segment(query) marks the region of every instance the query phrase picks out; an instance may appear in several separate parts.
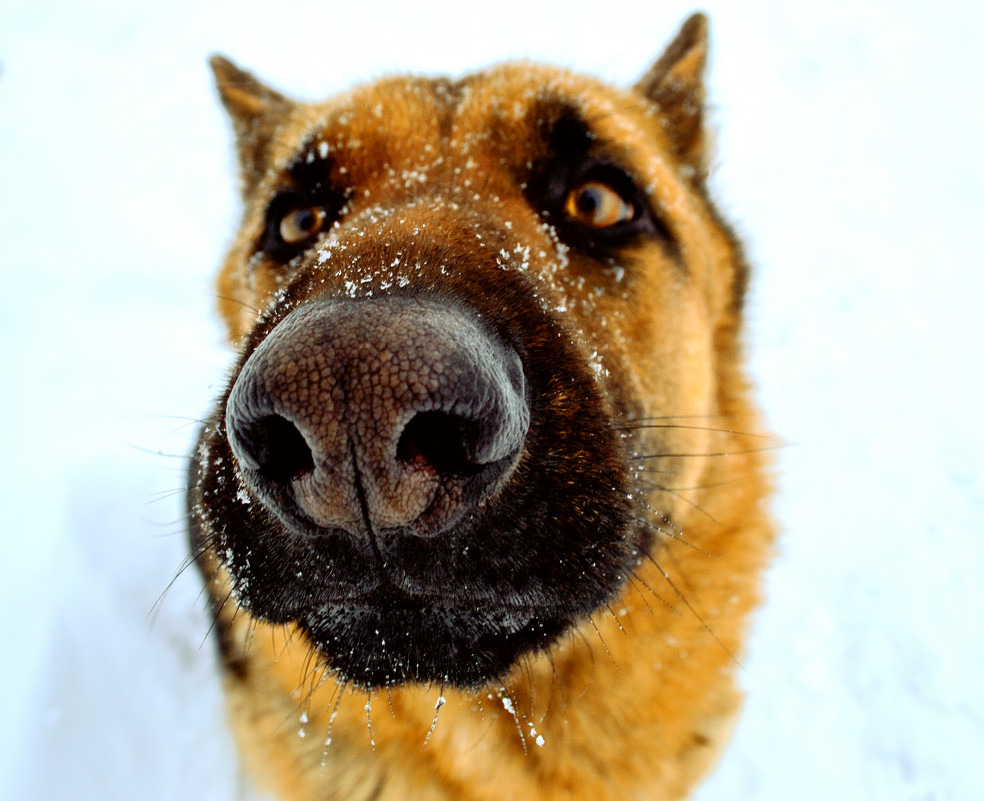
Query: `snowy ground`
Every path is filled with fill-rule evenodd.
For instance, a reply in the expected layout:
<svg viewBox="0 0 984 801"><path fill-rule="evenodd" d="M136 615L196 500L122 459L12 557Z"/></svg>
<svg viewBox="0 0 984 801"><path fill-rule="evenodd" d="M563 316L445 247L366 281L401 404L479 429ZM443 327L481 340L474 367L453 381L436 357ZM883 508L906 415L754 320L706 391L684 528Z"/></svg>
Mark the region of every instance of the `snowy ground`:
<svg viewBox="0 0 984 801"><path fill-rule="evenodd" d="M150 611L185 554L179 493L193 419L207 408L230 359L213 318L210 280L237 216L229 136L204 68L207 53L222 50L290 92L311 98L386 72L405 70L457 72L509 57L527 56L569 65L626 84L644 70L691 8L684 2L541 3L500 0L477 12L466 3L250 3L5 0L0 8L0 493L0 602L7 628L0 663L0 799L241 799L226 734L194 574L181 577L158 609ZM984 12L969 2L920 3L831 0L821 4L706 1L715 43L710 84L720 149L714 191L746 237L757 272L748 333L762 401L773 428L792 445L779 455L777 515L786 531L741 676L750 699L733 745L698 799L867 800L984 798L984 482L981 404L984 274L979 232L984 213L984 110L980 98Z"/></svg>

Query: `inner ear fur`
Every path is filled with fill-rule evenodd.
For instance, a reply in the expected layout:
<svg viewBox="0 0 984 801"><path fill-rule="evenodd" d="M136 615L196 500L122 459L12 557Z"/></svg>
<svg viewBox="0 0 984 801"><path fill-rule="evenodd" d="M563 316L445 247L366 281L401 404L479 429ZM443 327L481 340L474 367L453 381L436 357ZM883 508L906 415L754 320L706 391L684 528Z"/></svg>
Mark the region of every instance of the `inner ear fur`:
<svg viewBox="0 0 984 801"><path fill-rule="evenodd" d="M708 165L704 127L704 108L705 92L704 75L708 50L708 18L699 12L686 20L675 38L660 57L635 85L634 90L656 104L676 154L692 172L694 178L699 182L706 178Z"/></svg>
<svg viewBox="0 0 984 801"><path fill-rule="evenodd" d="M270 143L280 122L287 117L293 106L291 101L221 55L213 55L209 60L221 100L232 121L244 190L248 192L265 172L269 162Z"/></svg>

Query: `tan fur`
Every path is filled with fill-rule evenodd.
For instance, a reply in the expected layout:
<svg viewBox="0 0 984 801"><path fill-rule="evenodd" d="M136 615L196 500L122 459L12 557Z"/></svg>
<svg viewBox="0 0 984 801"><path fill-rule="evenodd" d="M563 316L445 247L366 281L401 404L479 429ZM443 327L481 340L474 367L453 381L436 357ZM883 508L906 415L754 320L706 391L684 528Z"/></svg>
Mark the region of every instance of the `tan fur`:
<svg viewBox="0 0 984 801"><path fill-rule="evenodd" d="M639 433L640 455L660 453L661 459L639 460L646 503L662 526L651 559L643 560L618 597L545 653L524 658L502 683L471 692L431 686L402 686L371 694L335 680L292 626L269 625L228 603L221 606L220 621L248 666L244 677L229 673L226 682L232 719L246 764L264 788L293 801L380 799L384 801L592 801L683 798L711 767L728 737L740 704L735 679L747 615L758 600L757 581L769 553L773 533L764 509L763 440L745 434L760 431L741 366L739 301L744 269L739 248L708 202L702 184L707 165L702 119L706 20L695 16L663 57L632 91L615 90L591 79L529 64L507 65L452 83L409 78L387 79L318 105L290 102L221 59L214 62L220 91L234 122L244 175L245 219L219 277L220 309L233 343L241 342L282 285L282 274L262 264L250 265L250 252L263 227L264 205L299 144L316 132L347 153L348 177L368 194L352 198L350 216L377 237L415 225L452 241L465 235L450 204L407 206L407 198L437 192L472 216L508 223L511 238L530 244L527 270L538 275L540 296L567 317L585 359L598 361L601 386L617 385L634 402L637 417L666 419L666 426ZM507 165L523 161L541 98L550 94L574 103L647 188L676 235L685 272L658 246L642 246L625 258L633 277L620 280L572 251L562 260L550 235L527 206ZM228 597L228 579L214 554L204 554L210 593L220 602ZM363 265L342 267L340 279L361 280Z"/></svg>

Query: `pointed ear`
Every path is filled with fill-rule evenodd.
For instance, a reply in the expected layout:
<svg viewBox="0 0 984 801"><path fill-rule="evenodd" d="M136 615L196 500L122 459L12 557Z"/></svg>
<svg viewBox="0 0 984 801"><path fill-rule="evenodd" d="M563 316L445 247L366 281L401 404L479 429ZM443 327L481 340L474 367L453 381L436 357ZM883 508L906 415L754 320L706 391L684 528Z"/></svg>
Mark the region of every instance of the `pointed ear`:
<svg viewBox="0 0 984 801"><path fill-rule="evenodd" d="M213 55L209 61L222 102L232 121L243 180L247 192L265 171L269 161L270 144L278 125L290 112L293 106L291 101L276 91L268 87L221 55Z"/></svg>
<svg viewBox="0 0 984 801"><path fill-rule="evenodd" d="M635 91L654 102L658 107L678 156L692 170L698 183L707 176L707 159L703 121L705 91L703 77L708 51L708 20L704 14L694 14L685 23L665 52L635 85Z"/></svg>

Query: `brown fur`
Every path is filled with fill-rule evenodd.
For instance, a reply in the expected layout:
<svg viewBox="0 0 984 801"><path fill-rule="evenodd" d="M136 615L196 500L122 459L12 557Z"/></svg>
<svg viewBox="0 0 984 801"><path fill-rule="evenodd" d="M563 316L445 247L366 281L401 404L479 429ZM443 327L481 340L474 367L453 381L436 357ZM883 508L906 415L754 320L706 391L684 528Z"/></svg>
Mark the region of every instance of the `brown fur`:
<svg viewBox="0 0 984 801"><path fill-rule="evenodd" d="M270 624L230 601L231 577L207 530L196 535L223 646L229 707L244 759L262 786L284 799L519 801L683 798L712 765L727 739L740 705L734 679L747 615L757 601L757 579L767 559L773 534L764 507L763 440L748 436L759 428L741 366L740 319L745 270L740 248L707 199L702 74L706 56L706 20L696 15L633 91L622 91L558 70L525 64L503 66L457 81L402 78L381 81L320 104L290 102L220 58L213 61L220 92L233 120L243 172L245 218L219 277L220 309L233 343L244 343L286 286L304 279L254 255L264 226L265 207L300 145L315 135L330 143L354 192L337 232L343 245L356 225L377 242L374 260L346 261L345 248L332 248L323 276L331 293L350 294L384 286L369 267L401 256L385 243L414 241L407 232L424 230L447 252L484 257L481 247L503 251L501 271L523 275L569 335L571 346L589 368L625 446L626 469L633 477L633 516L644 519L650 541L619 592L548 649L523 656L509 673L479 689L409 683L371 692L336 678L293 624ZM539 156L538 127L558 103L572 107L641 185L675 239L675 249L646 239L623 251L614 267L571 248L565 255L523 194L523 170ZM437 283L436 266L406 251L390 278ZM200 486L192 492L193 509L207 501ZM475 230L501 232L478 242Z"/></svg>

